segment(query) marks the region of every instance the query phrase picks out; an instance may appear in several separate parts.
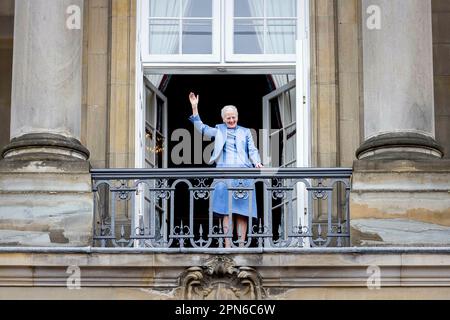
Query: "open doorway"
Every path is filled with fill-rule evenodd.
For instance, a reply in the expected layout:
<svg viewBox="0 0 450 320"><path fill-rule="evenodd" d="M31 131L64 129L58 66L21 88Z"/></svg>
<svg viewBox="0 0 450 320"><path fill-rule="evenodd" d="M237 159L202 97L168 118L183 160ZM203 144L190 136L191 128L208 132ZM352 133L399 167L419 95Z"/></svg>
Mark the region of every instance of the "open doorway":
<svg viewBox="0 0 450 320"><path fill-rule="evenodd" d="M191 114L191 107L188 98L189 91L200 95L199 106L199 113L203 122L211 126L222 123L220 111L223 106L232 104L238 108L239 114L238 124L257 131L262 128L262 98L274 89L274 85L271 76L265 75L229 75L225 76L217 75L172 75L167 77L160 83L160 89L168 99L168 133L170 138L172 132L180 128L187 129L194 137L194 129L192 124L188 119ZM205 160L200 162L194 159L196 150L192 144L190 161L176 162L169 156L168 168L193 167L209 167ZM168 150L170 155L173 148L178 142L169 140ZM204 141L202 151L210 142Z"/></svg>
<svg viewBox="0 0 450 320"><path fill-rule="evenodd" d="M180 163L171 156L173 148L180 142L169 138L168 145L169 161L168 168L194 167L198 168L215 167L208 164L209 155L203 156L204 151L212 141L202 141L201 136L195 130L192 124L188 119L192 112L188 97L189 92L193 92L199 95L199 113L203 122L213 127L222 122L220 111L224 105L234 105L238 108L239 116L238 124L258 132L262 127L262 98L274 89L274 84L270 75L171 75L164 78L159 87L160 91L168 98L168 135L181 128L189 131L190 137L193 137L189 156L184 156L184 162ZM195 231L200 224L204 226L208 225L208 211L209 201L198 201L195 210L201 213L195 215L194 227ZM189 193L186 186L181 186L177 195L178 203L189 204ZM184 206L177 206L175 210L175 217L183 221L188 221L189 212ZM258 216L262 216L263 203L262 186L256 184ZM218 217L214 216L214 225L219 225ZM259 143L257 135L253 138L257 147ZM200 151L202 155L198 156Z"/></svg>
<svg viewBox="0 0 450 320"><path fill-rule="evenodd" d="M165 123L166 130L156 130L154 136L159 132L165 131L165 152L167 160L164 167L173 168L206 168L215 166L209 164L208 148L213 145L209 139L202 139L201 134L197 133L188 118L192 113L188 97L190 91L199 95L199 113L204 123L212 127L222 122L220 112L223 106L231 104L237 106L239 113L239 125L251 129L255 144L259 150L265 166L278 167L296 166L295 159L296 128L295 115L295 81L292 76L261 74L257 75L176 75L150 76L149 90L155 92L160 98L148 98L147 101L155 101L146 108L151 114L156 113L152 118L156 123L148 127L158 127L158 123ZM176 202L173 206L175 225L185 225L189 218L189 205L190 195L188 186L183 184L176 188ZM196 201L195 209L194 230L198 230L200 225L208 225L209 201ZM284 206L282 202L274 201L272 209L273 217L273 228L278 237L284 230L283 224ZM263 183L259 182L255 186L259 221L264 215L264 200ZM167 116L159 117L156 106L163 106L164 112ZM220 224L216 216L214 225ZM163 225L169 223L158 219ZM264 152L271 156L265 158ZM160 216L163 220L163 210Z"/></svg>

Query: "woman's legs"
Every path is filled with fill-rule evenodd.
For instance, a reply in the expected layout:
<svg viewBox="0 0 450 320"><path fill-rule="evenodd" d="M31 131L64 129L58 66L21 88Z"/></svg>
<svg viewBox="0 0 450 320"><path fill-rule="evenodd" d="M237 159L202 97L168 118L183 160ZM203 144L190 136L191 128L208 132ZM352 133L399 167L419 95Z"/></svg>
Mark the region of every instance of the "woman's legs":
<svg viewBox="0 0 450 320"><path fill-rule="evenodd" d="M247 228L248 222L247 218L239 215L233 215L236 220L237 228L240 242L242 246L244 245L246 238ZM223 230L224 234L227 234L229 229L229 216L224 216L223 221ZM232 237L230 238L225 238L225 248L229 248L231 247L231 243ZM231 227L231 232L230 230L231 236L233 233L233 222L230 227Z"/></svg>
<svg viewBox="0 0 450 320"><path fill-rule="evenodd" d="M229 229L229 216L227 215L228 216L224 216L223 221L223 233L226 234L228 233ZM225 248L229 248L231 247L231 243L232 235L231 238L225 238ZM233 233L233 226L231 223L231 236Z"/></svg>
<svg viewBox="0 0 450 320"><path fill-rule="evenodd" d="M240 246L244 246L246 238L247 228L248 221L246 217L241 216L237 215L236 217L237 219L236 223L237 223L238 236L240 233Z"/></svg>

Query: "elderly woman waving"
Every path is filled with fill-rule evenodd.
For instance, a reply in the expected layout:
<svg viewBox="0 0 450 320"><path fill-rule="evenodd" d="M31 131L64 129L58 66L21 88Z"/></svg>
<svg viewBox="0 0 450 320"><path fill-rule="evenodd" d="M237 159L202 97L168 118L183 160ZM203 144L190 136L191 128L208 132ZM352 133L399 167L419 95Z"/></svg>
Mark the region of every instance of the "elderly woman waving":
<svg viewBox="0 0 450 320"><path fill-rule="evenodd" d="M189 98L192 108L192 115L189 119L194 125L197 130L206 136L215 138L214 146L214 150L209 163L216 162L216 168L226 167L230 168L253 167L259 168L263 167L257 148L255 147L251 133L249 129L237 125L238 119L238 112L235 106L229 105L222 108L221 113L223 124L218 124L213 128L207 125L202 122L198 113L198 108L199 96L191 92ZM250 179L240 180L244 187L249 187L253 188L252 202L249 210L249 197L238 199L232 196L232 209L233 218L236 222L240 237L240 243L243 244L246 238L248 217L256 218L256 197L253 183ZM217 183L212 195L212 209L214 213L223 217L223 222L224 234L228 233L229 227L233 233L233 225L229 219L228 198L228 193L227 184L231 184L222 180L223 182ZM225 243L225 247L231 247L230 239L226 238ZM231 187L236 186L236 180L233 180Z"/></svg>

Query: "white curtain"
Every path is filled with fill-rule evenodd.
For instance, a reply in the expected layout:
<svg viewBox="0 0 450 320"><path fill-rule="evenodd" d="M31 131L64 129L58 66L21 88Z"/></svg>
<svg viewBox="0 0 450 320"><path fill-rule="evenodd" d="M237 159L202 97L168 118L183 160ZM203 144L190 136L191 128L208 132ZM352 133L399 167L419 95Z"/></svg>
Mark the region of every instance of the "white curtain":
<svg viewBox="0 0 450 320"><path fill-rule="evenodd" d="M178 53L179 43L179 28L182 28L178 24L178 20L174 20L174 24L160 25L156 34L149 33L150 48L150 53L157 54L174 54ZM182 9L182 16L185 16L192 6L191 2L187 0L149 0L150 10L150 17L159 17L157 18L166 17L172 18L174 17L178 18L180 14L178 10ZM158 88L163 78L163 75L157 75L154 74L145 76ZM154 20L152 21L156 22L159 20Z"/></svg>
<svg viewBox="0 0 450 320"><path fill-rule="evenodd" d="M295 53L295 38L289 33L291 27L283 26L287 24L291 25L292 20L269 20L267 24L267 34L266 53L273 54L282 54ZM266 6L266 13L268 17L292 17L296 11L296 0L265 0ZM293 29L295 32L295 25Z"/></svg>
<svg viewBox="0 0 450 320"><path fill-rule="evenodd" d="M249 7L251 16L254 17L264 17L264 0L243 0L248 2ZM262 33L257 33L257 29L255 27L255 32L257 36L258 45L259 45L262 54L263 52L264 54L264 31L260 32ZM244 1L242 0L234 0L237 1Z"/></svg>
<svg viewBox="0 0 450 320"><path fill-rule="evenodd" d="M278 25L286 22L278 20L272 22L268 20L266 33L266 42L264 45L264 40L265 36L264 33L257 34L259 44L262 51L265 45L265 53L272 54L295 53L295 37L293 41L292 35L288 31L286 27ZM296 13L296 0L247 0L252 17L264 17L264 3L266 7L266 18L275 17L287 17L292 16L295 11ZM244 1L242 0L234 0L237 1Z"/></svg>
<svg viewBox="0 0 450 320"><path fill-rule="evenodd" d="M190 2L185 0L150 0L150 16L151 21L157 24L158 33L152 34L150 29L149 38L150 44L149 46L150 54L174 54L178 53L179 41L179 30L180 28L179 23L180 9L182 17L186 15ZM164 24L158 24L162 21L154 19L151 19L151 17L165 18L165 17L174 19L171 21L164 20Z"/></svg>

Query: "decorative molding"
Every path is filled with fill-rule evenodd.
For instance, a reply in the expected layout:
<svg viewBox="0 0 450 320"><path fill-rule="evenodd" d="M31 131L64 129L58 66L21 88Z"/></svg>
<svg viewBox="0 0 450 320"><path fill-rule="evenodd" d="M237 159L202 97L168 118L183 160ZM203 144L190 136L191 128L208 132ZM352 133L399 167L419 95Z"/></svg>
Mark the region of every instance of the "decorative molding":
<svg viewBox="0 0 450 320"><path fill-rule="evenodd" d="M180 276L180 286L183 290L183 298L190 300L236 300L240 299L253 300L258 300L266 298L266 293L262 285L262 279L258 272L253 268L249 267L237 267L233 260L224 256L215 256L205 262L202 267L190 267Z"/></svg>
<svg viewBox="0 0 450 320"><path fill-rule="evenodd" d="M367 159L389 159L393 160L398 159L432 159L441 158L443 155L443 148L436 142L434 138L421 133L411 132L389 132L372 137L366 140L356 151L356 157L359 159L369 158Z"/></svg>
<svg viewBox="0 0 450 320"><path fill-rule="evenodd" d="M29 133L12 139L10 143L3 148L1 152L4 158L11 158L15 160L57 160L76 159L87 160L89 157L89 150L80 143L77 139L57 134L49 133Z"/></svg>

